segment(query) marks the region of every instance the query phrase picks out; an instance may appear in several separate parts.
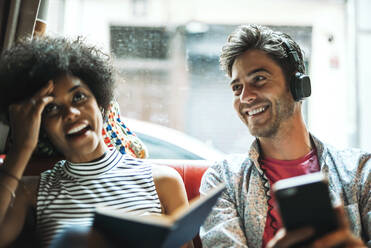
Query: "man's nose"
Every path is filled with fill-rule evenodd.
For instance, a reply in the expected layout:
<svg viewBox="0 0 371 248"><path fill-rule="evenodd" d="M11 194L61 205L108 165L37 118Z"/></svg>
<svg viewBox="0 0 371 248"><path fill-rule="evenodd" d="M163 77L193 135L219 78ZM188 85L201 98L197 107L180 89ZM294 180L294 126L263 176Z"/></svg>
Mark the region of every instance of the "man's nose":
<svg viewBox="0 0 371 248"><path fill-rule="evenodd" d="M64 119L67 121L72 121L77 118L80 114L80 110L77 108L73 106L68 106L70 107L65 107L64 112Z"/></svg>
<svg viewBox="0 0 371 248"><path fill-rule="evenodd" d="M240 101L241 103L245 103L249 104L253 102L256 98L256 93L250 87L245 85L243 88L242 92L240 96Z"/></svg>

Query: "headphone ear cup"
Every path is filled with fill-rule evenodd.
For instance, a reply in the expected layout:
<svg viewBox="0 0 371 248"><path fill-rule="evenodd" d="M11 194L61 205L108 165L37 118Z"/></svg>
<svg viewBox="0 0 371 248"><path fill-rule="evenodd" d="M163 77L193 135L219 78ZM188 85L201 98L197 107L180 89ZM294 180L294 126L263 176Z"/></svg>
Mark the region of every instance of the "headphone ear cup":
<svg viewBox="0 0 371 248"><path fill-rule="evenodd" d="M293 76L290 81L290 89L293 97L295 101L299 101L311 95L311 85L309 76L299 72L296 72Z"/></svg>

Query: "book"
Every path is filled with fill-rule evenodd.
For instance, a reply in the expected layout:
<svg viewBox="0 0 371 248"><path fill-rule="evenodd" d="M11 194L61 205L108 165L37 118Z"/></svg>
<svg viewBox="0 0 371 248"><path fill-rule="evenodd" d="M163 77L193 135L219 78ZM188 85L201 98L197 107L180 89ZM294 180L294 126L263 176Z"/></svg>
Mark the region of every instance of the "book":
<svg viewBox="0 0 371 248"><path fill-rule="evenodd" d="M138 215L134 213L120 211L107 208L97 208L95 212L93 226L105 236L114 247L153 247L172 248L179 247L191 240L198 234L200 226L202 225L221 194L225 188L225 184L221 184L210 191L207 195L198 197L192 200L189 206L180 208L170 215Z"/></svg>

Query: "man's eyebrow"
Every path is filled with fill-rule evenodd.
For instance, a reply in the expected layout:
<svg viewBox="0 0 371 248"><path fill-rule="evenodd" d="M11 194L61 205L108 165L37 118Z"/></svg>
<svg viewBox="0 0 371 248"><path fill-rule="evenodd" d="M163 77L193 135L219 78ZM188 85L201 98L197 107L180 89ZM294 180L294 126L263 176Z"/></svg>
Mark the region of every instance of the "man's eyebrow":
<svg viewBox="0 0 371 248"><path fill-rule="evenodd" d="M229 85L231 85L239 81L238 77L237 79L235 79L231 81L230 81Z"/></svg>
<svg viewBox="0 0 371 248"><path fill-rule="evenodd" d="M78 85L74 86L67 91L70 92L71 92L80 87L81 87L81 85Z"/></svg>
<svg viewBox="0 0 371 248"><path fill-rule="evenodd" d="M256 68L258 69L254 69L254 70L249 72L248 74L247 72L247 76L250 76L258 72L265 72L270 74L270 73L267 69L263 68Z"/></svg>
<svg viewBox="0 0 371 248"><path fill-rule="evenodd" d="M256 73L261 72L265 72L270 74L270 73L267 69L263 68L259 68L255 69L247 73L246 76L250 76ZM237 78L231 81L230 82L229 84L231 85L237 82L239 82L239 78Z"/></svg>

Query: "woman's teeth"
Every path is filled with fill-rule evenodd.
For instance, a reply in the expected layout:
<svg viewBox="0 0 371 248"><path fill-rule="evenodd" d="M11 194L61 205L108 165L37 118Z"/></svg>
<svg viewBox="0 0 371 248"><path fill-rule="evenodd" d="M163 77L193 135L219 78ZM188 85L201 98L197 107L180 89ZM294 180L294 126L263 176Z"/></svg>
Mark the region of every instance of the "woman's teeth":
<svg viewBox="0 0 371 248"><path fill-rule="evenodd" d="M72 130L69 130L67 134L69 135L77 133L82 130L88 126L87 124L83 124L81 125L80 125L71 129Z"/></svg>

